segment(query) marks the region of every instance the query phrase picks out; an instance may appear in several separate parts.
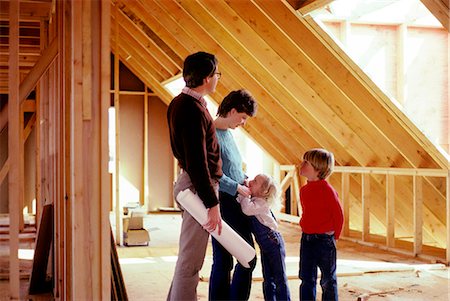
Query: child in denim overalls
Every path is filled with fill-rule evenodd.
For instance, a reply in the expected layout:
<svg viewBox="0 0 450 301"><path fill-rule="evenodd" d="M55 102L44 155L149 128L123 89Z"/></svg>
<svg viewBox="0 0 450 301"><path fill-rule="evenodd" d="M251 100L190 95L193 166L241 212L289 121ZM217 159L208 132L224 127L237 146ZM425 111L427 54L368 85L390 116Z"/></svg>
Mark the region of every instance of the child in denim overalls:
<svg viewBox="0 0 450 301"><path fill-rule="evenodd" d="M279 204L278 189L273 180L270 176L263 174L259 174L253 180L249 181L249 188L251 192L251 198L238 195L237 201L240 203L243 213L251 217L251 223L252 231L260 248L263 277L263 292L265 300L290 300L290 293L287 280L285 260L286 252L283 238L277 230L278 226L274 216L271 210L271 207Z"/></svg>
<svg viewBox="0 0 450 301"><path fill-rule="evenodd" d="M321 277L320 284L322 288L322 300L338 300L338 293L336 271L336 240L339 239L343 224L343 211L336 191L325 179L332 173L334 165L334 157L332 153L324 149L313 149L308 151L304 154L300 169L300 175L305 176L309 182L300 189L300 196L302 211L300 223L302 230L302 234L300 246L300 257L299 278L301 279L300 292L300 300L316 300L316 294L317 268L321 269Z"/></svg>

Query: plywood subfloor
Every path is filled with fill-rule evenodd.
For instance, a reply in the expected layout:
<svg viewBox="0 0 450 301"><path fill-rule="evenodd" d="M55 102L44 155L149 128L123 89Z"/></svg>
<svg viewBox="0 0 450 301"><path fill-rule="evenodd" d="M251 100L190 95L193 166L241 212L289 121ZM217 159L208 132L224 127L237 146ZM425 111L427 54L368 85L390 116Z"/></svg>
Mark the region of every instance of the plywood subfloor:
<svg viewBox="0 0 450 301"><path fill-rule="evenodd" d="M338 280L340 300L356 300L361 294L369 294L369 300L450 300L449 288L450 284L449 269L441 264L437 264L361 245L341 239L338 243ZM181 218L180 214L169 214L150 214L145 217L144 224L149 231L151 240L149 246L117 247L120 261L130 300L165 300L173 274L178 250L178 241ZM286 261L292 300L299 300L299 287L298 270L300 231L298 225L285 222L281 222L280 227L286 242L287 254ZM198 289L199 300L207 300L209 274L212 262L212 251L209 246L201 275L202 279L199 284ZM263 300L261 267L258 262L254 275L250 300ZM318 286L318 301L322 291Z"/></svg>

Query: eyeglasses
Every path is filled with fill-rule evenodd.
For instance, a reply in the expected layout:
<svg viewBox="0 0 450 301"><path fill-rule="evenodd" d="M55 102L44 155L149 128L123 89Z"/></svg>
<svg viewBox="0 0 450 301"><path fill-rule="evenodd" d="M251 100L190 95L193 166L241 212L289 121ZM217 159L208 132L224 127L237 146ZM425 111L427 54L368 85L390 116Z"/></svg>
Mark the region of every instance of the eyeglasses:
<svg viewBox="0 0 450 301"><path fill-rule="evenodd" d="M220 73L222 72L216 72L213 74L217 75L217 78L220 79L222 74Z"/></svg>

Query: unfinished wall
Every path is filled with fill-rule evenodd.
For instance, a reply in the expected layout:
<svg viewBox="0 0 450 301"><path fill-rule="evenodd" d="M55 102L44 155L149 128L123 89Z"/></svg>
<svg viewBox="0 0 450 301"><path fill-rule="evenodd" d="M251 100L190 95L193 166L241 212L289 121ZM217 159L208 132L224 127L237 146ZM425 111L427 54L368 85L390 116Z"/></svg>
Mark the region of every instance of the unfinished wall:
<svg viewBox="0 0 450 301"><path fill-rule="evenodd" d="M144 96L124 95L120 97L120 139L119 143L120 147L120 199L122 204L125 205L128 203L138 203L143 204L143 145L144 141L143 132L144 121L143 116L144 108Z"/></svg>
<svg viewBox="0 0 450 301"><path fill-rule="evenodd" d="M158 97L153 96L149 98L149 135L148 139L149 143L149 163L148 167L149 173L149 211L156 211L161 207L173 207L173 202L172 191L174 178L173 169L174 160L172 154L170 145L169 132L166 119L167 105L162 102Z"/></svg>

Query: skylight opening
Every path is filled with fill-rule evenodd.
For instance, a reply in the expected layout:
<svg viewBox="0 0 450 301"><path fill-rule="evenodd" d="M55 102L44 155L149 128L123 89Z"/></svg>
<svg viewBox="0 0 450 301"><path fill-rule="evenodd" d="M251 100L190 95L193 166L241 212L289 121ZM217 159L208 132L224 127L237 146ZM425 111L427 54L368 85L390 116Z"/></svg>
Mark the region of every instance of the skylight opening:
<svg viewBox="0 0 450 301"><path fill-rule="evenodd" d="M447 158L450 152L449 131L450 123L449 102L449 36L447 31L423 4L420 0L335 0L322 9L314 11L311 15L314 19L360 67L372 80L412 121Z"/></svg>

